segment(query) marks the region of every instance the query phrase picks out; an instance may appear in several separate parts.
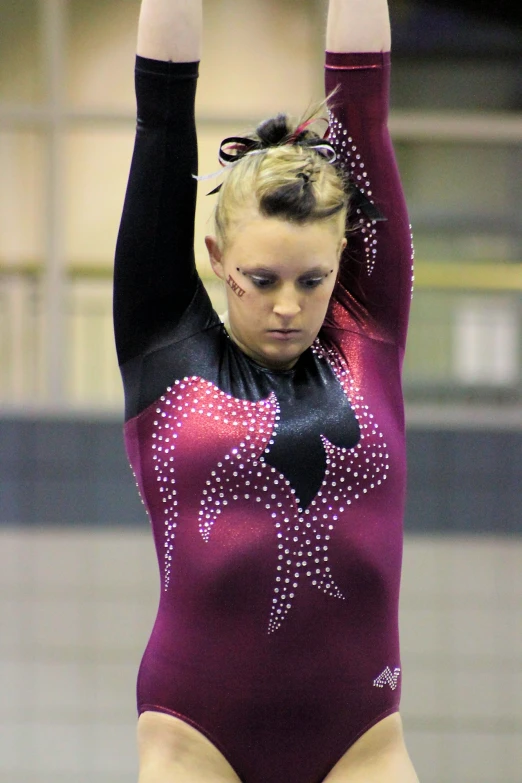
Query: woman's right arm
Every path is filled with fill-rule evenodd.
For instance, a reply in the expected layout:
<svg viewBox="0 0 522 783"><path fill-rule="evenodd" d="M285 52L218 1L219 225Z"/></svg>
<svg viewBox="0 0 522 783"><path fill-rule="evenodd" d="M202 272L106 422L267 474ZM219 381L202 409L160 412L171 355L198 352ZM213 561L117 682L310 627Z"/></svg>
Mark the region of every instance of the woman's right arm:
<svg viewBox="0 0 522 783"><path fill-rule="evenodd" d="M114 321L117 352L120 365L169 340L195 292L198 284L193 247L196 194L197 152L194 107L201 39L202 0L143 0L140 17L136 66L136 89L138 116L136 139L116 251L114 286Z"/></svg>

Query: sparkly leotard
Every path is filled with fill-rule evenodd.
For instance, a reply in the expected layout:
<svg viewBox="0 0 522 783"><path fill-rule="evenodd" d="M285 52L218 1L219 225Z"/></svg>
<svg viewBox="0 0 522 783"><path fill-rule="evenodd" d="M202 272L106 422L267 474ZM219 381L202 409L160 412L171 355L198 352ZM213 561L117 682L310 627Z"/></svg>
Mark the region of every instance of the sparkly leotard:
<svg viewBox="0 0 522 783"><path fill-rule="evenodd" d="M151 522L160 566L161 596L156 621L139 670L138 711L154 710L178 716L204 733L223 753L244 783L319 783L353 742L373 724L398 709L400 689L398 611L405 473L401 370L411 289L411 247L408 221L387 128L389 53L326 55L327 92L340 85L333 101L329 135L338 152L340 164L388 220L375 223L354 207L340 275L323 330L292 370L276 372L257 365L230 340L196 274L193 251L196 155L194 104L197 65L137 59L138 132L117 250L115 277L115 330L126 400L125 445Z"/></svg>

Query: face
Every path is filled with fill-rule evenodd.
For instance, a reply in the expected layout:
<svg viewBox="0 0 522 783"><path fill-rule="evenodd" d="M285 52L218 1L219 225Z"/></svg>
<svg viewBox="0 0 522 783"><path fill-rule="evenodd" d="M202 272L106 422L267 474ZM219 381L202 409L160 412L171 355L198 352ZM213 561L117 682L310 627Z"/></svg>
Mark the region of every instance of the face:
<svg viewBox="0 0 522 783"><path fill-rule="evenodd" d="M274 369L290 369L301 355L314 341L323 323L336 280L340 256L347 242L335 234L332 226L319 223L299 225L273 218L266 218L254 213L239 224L225 250L221 253L214 237L206 237L211 264L215 272L226 284L228 307L228 329L231 337L246 354L262 365Z"/></svg>

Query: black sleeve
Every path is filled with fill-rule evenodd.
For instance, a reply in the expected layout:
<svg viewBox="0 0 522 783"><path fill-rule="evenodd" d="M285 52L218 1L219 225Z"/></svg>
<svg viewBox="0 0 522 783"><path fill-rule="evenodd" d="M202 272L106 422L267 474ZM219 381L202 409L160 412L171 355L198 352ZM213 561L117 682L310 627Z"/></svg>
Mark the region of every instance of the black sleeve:
<svg viewBox="0 0 522 783"><path fill-rule="evenodd" d="M136 89L138 117L135 145L116 250L113 305L116 345L119 365L149 350L175 332L176 327L194 295L198 282L194 256L194 223L197 183L192 175L197 173L197 146L194 109L198 63L170 63L138 57L136 61Z"/></svg>

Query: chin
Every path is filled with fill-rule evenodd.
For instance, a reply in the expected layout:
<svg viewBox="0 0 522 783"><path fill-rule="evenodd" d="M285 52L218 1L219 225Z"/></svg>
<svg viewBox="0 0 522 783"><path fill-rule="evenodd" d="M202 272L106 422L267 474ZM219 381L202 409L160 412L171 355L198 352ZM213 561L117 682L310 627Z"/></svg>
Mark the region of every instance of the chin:
<svg viewBox="0 0 522 783"><path fill-rule="evenodd" d="M259 354L261 362L271 369L290 369L298 360L301 355L309 346L304 346L298 350L284 351L264 351Z"/></svg>

